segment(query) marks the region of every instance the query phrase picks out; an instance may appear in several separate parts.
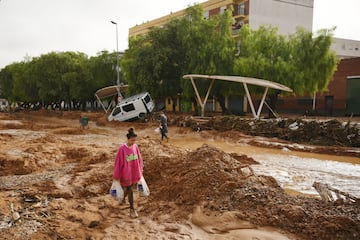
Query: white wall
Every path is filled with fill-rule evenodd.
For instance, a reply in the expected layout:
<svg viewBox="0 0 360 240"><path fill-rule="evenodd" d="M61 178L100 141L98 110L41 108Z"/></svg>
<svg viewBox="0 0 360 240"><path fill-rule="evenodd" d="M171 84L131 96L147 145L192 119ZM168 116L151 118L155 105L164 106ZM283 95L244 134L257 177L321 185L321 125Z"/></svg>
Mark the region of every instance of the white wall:
<svg viewBox="0 0 360 240"><path fill-rule="evenodd" d="M271 25L278 28L278 33L283 34L290 34L296 32L296 27L301 26L307 30L312 32L313 10L313 4L314 0L249 0L250 4L249 23L250 27L255 30L259 28L262 25Z"/></svg>
<svg viewBox="0 0 360 240"><path fill-rule="evenodd" d="M335 51L337 56L340 58L356 57L360 57L360 41L347 39L335 38L334 37L333 45L332 43L331 49Z"/></svg>

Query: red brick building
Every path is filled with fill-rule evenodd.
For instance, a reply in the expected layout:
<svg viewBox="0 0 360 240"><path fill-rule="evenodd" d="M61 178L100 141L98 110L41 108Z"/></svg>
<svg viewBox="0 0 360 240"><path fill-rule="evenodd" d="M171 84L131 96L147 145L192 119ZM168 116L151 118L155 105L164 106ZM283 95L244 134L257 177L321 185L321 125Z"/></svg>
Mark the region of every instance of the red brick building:
<svg viewBox="0 0 360 240"><path fill-rule="evenodd" d="M360 57L352 58L342 59L339 64L331 82L328 87L328 91L316 94L315 103L315 109L318 114L331 115L352 115L350 114L360 115ZM285 112L304 113L313 109L313 95L308 95L301 97L292 97L280 98L279 101L277 110L280 112Z"/></svg>

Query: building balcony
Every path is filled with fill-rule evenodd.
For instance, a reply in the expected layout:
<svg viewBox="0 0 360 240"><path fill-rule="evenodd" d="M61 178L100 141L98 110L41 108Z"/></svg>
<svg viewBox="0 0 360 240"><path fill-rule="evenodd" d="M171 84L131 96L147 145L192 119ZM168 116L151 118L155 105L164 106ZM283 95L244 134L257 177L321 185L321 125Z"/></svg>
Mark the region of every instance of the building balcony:
<svg viewBox="0 0 360 240"><path fill-rule="evenodd" d="M246 15L241 14L237 15L233 16L233 17L236 21L240 21L245 19L246 17Z"/></svg>
<svg viewBox="0 0 360 240"><path fill-rule="evenodd" d="M244 3L246 1L244 0L234 0L233 3L236 4Z"/></svg>

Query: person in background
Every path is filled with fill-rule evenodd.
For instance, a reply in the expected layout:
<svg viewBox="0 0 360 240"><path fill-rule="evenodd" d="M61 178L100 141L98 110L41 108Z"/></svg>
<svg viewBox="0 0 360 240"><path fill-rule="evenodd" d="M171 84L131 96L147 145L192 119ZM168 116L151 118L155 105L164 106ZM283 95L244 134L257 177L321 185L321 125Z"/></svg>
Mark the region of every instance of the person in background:
<svg viewBox="0 0 360 240"><path fill-rule="evenodd" d="M134 207L133 191L133 187L137 184L142 176L143 170L143 161L138 146L135 142L137 138L137 134L135 134L134 129L130 128L126 136L127 138L127 142L122 144L119 148L115 159L114 168L113 178L120 181L121 186L123 187L124 191L125 199L127 195L130 206L130 217L134 218L138 217L138 214Z"/></svg>
<svg viewBox="0 0 360 240"><path fill-rule="evenodd" d="M165 137L168 142L168 138L167 134L168 132L167 123L167 118L164 112L161 112L160 115L160 127L161 139L162 141Z"/></svg>

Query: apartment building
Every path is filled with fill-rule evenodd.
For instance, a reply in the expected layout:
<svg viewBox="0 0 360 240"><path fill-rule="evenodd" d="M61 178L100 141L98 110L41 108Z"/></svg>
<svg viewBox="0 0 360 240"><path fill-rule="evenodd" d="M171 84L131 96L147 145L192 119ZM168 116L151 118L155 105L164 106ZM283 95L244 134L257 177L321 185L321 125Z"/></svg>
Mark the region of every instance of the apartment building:
<svg viewBox="0 0 360 240"><path fill-rule="evenodd" d="M210 0L200 4L204 10L204 18L209 18L233 7L233 11L232 13L234 20L233 28L234 32L241 27L242 24L248 23L252 29L256 29L262 25L271 25L278 28L280 34L287 34L294 33L299 25L308 31L312 31L313 9L313 4L314 0ZM129 37L130 37L145 33L149 31L154 27L163 26L172 19L180 17L185 15L185 9L184 9L165 16L137 25L129 29Z"/></svg>
<svg viewBox="0 0 360 240"><path fill-rule="evenodd" d="M360 57L360 41L347 39L339 38L334 38L333 41L333 45L332 43L331 49L336 52L336 55L341 59L349 58L353 58Z"/></svg>

